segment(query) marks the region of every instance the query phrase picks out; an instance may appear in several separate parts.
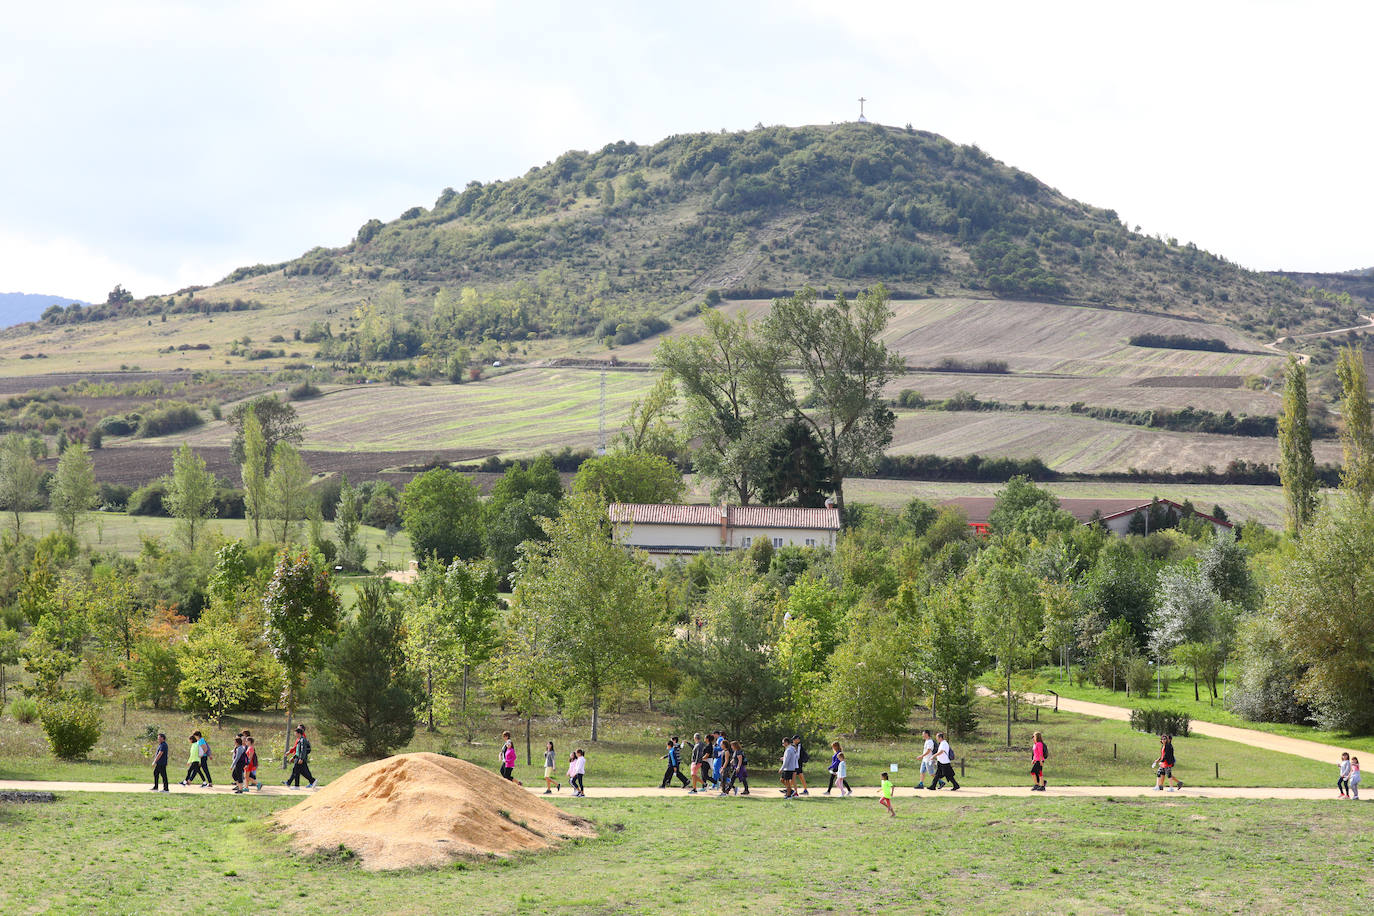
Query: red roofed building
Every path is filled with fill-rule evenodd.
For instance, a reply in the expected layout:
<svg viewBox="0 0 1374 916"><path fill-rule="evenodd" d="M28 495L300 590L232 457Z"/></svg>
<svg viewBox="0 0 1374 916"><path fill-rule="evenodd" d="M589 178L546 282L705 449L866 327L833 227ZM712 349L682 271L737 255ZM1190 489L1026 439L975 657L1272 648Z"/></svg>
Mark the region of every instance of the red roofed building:
<svg viewBox="0 0 1374 916"><path fill-rule="evenodd" d="M610 519L626 544L643 550L660 563L672 557L689 555L709 550L723 551L747 548L764 539L776 547L791 546L833 548L840 528L839 511L834 508L807 509L801 508L612 503L608 510Z"/></svg>

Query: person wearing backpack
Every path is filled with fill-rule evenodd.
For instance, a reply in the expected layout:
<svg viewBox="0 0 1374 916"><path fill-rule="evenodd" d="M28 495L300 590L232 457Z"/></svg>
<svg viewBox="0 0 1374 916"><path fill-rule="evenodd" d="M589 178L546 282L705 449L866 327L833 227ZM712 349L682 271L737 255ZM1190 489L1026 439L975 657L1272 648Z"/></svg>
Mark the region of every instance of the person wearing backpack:
<svg viewBox="0 0 1374 916"><path fill-rule="evenodd" d="M937 771L937 782L929 787L932 791L940 781L947 780L951 785L951 791L957 791L960 786L954 774L952 763L954 756L952 749L943 732L936 734L938 743L936 755Z"/></svg>
<svg viewBox="0 0 1374 916"><path fill-rule="evenodd" d="M213 782L209 768L209 763L212 753L207 741L198 730L195 734L197 739L196 746L201 771L204 779L202 788L213 788Z"/></svg>
<svg viewBox="0 0 1374 916"><path fill-rule="evenodd" d="M1048 755L1047 748L1043 740L1041 732L1037 731L1033 733L1031 773L1034 781L1031 791L1045 791L1045 783L1043 767Z"/></svg>
<svg viewBox="0 0 1374 916"><path fill-rule="evenodd" d="M680 752L675 738L670 738L667 742L666 752L661 759L667 760L667 765L659 788L664 789L668 788L674 778L678 779L685 789L690 783L680 770Z"/></svg>
<svg viewBox="0 0 1374 916"><path fill-rule="evenodd" d="M800 795L809 795L806 779L804 773L804 766L809 760L809 755L804 746L800 735L793 735L792 742L796 747L798 752L797 759L797 766L795 772L795 780L799 781L801 788Z"/></svg>
<svg viewBox="0 0 1374 916"><path fill-rule="evenodd" d="M316 781L309 768L308 761L311 750L311 746L305 734L305 725L298 725L295 730L296 740L289 752L289 757L293 765L292 774L284 784L299 789L302 777L308 781L307 788L316 788Z"/></svg>

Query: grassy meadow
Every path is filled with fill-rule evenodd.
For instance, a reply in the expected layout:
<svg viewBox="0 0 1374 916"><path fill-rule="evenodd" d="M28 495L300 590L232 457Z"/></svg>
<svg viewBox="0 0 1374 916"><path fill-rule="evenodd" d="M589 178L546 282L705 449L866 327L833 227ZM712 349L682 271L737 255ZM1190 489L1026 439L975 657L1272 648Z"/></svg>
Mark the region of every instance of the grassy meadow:
<svg viewBox="0 0 1374 916"><path fill-rule="evenodd" d="M0 910L9 913L169 913L278 910L296 913L679 913L716 902L742 913L926 913L932 911L1096 913L1192 913L1364 912L1374 901L1363 855L1368 820L1356 806L1320 803L1156 798L1074 800L1040 797L963 800L953 796L896 798L897 818L888 818L872 799L811 800L785 805L750 799L555 799L560 808L594 820L600 836L545 853L500 860L461 861L445 868L369 873L345 856L298 856L271 824L269 812L292 804L291 798L64 795L54 804L0 805L0 852L8 879L0 885Z"/></svg>

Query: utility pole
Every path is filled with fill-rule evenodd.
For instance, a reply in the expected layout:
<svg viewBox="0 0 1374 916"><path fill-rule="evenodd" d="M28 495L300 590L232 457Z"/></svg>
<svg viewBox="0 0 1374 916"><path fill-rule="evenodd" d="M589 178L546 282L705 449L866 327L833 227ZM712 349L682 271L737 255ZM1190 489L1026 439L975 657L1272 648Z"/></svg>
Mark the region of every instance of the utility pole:
<svg viewBox="0 0 1374 916"><path fill-rule="evenodd" d="M598 444L598 455L605 455L607 450L606 439L606 398L607 372L603 367L600 376L599 421Z"/></svg>

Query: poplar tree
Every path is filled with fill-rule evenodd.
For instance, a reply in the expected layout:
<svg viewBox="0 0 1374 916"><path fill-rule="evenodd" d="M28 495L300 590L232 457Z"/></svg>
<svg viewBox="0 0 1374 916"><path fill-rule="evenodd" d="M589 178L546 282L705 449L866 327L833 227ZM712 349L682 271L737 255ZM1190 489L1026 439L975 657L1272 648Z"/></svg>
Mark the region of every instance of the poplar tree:
<svg viewBox="0 0 1374 916"><path fill-rule="evenodd" d="M1339 352L1336 369L1343 390L1342 409L1344 428L1342 433L1343 453L1342 487L1367 504L1374 498L1374 423L1371 419L1367 374L1362 351L1346 346Z"/></svg>
<svg viewBox="0 0 1374 916"><path fill-rule="evenodd" d="M60 457L51 487L50 504L61 530L74 538L78 526L87 512L96 505L97 491L92 461L84 444L76 443L69 446Z"/></svg>
<svg viewBox="0 0 1374 916"><path fill-rule="evenodd" d="M0 445L0 507L13 513L16 535L22 531L22 512L41 508L42 500L40 489L43 472L34 455L33 440L16 433L9 433Z"/></svg>
<svg viewBox="0 0 1374 916"><path fill-rule="evenodd" d="M243 422L243 459L241 465L241 479L243 484L246 514L251 522L254 542L261 541L261 525L266 513L267 501L267 465L268 455L262 426L255 412L248 411Z"/></svg>
<svg viewBox="0 0 1374 916"><path fill-rule="evenodd" d="M1306 367L1294 356L1290 354L1286 368L1283 400L1279 421L1280 477L1286 499L1289 531L1294 534L1300 533L1313 514L1317 501L1317 486L1308 415L1307 378Z"/></svg>
<svg viewBox="0 0 1374 916"><path fill-rule="evenodd" d="M215 478L207 469L205 460L194 453L188 444L183 443L174 456L171 483L166 499L167 508L178 521L176 528L188 551L195 551L198 533L207 519L214 515Z"/></svg>

